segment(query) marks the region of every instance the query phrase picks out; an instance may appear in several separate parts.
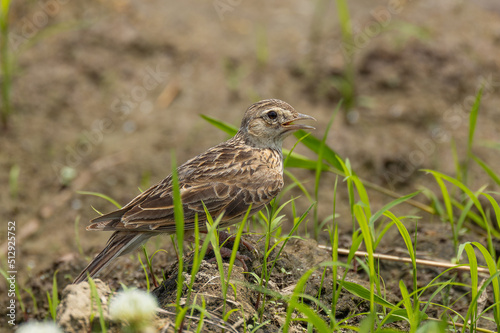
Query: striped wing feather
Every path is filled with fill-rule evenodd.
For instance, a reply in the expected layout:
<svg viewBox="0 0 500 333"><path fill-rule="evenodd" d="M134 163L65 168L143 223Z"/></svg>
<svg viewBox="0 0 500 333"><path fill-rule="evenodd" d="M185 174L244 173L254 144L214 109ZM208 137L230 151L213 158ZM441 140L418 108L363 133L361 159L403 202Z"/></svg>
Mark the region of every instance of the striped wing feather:
<svg viewBox="0 0 500 333"><path fill-rule="evenodd" d="M213 148L203 154L188 161L178 168L178 173L181 198L184 210L185 230L194 229L194 222L196 213L200 221L204 220L205 214L203 203L214 218L223 213L222 225L227 224L243 216L252 204L252 214L259 210L277 195L283 186L281 163L281 155L275 151L252 150L252 148L236 149L229 141ZM89 230L117 230L171 232L175 232L174 208L172 194L172 183L170 175L161 182L142 193L121 209L102 216L92 220L93 224L88 227Z"/></svg>

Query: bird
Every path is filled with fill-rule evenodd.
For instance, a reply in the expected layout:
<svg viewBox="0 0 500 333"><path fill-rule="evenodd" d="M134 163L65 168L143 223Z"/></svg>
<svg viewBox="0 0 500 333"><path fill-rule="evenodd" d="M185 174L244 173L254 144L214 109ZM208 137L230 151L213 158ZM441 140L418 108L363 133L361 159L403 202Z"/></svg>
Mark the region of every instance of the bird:
<svg viewBox="0 0 500 333"><path fill-rule="evenodd" d="M212 217L223 215L218 228L224 228L239 222L250 208L250 216L256 213L277 196L284 186L282 144L284 139L292 133L300 129L309 130L315 128L308 125L294 123L301 120L316 120L311 116L299 113L290 104L278 99L266 99L250 105L245 112L238 131L234 137L211 148L177 167L178 183L184 216L184 231L189 232L194 230L195 216L198 216L199 230L206 231L206 218L204 205ZM174 217L173 182L171 174L164 179L138 195L122 208L93 219L86 229L90 231L114 231L103 249L76 278L73 283L80 283L89 277L94 277L111 262L118 257L131 252L152 237L161 234L176 234L176 225Z"/></svg>

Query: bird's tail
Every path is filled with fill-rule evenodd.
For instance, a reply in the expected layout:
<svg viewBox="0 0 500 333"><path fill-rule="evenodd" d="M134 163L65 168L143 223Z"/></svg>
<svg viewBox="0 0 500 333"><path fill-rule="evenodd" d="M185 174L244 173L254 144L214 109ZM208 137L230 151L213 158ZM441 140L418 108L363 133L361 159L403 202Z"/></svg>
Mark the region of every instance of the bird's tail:
<svg viewBox="0 0 500 333"><path fill-rule="evenodd" d="M141 232L133 232L115 231L107 242L106 246L88 265L73 282L75 284L79 283L87 279L87 276L94 277L114 259L122 255L129 253L149 239L150 237L155 235L155 233Z"/></svg>

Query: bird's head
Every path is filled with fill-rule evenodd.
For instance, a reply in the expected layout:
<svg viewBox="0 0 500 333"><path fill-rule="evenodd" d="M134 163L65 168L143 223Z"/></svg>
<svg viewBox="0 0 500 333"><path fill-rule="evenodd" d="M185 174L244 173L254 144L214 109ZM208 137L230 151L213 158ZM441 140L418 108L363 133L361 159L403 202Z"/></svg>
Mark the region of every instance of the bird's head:
<svg viewBox="0 0 500 333"><path fill-rule="evenodd" d="M245 137L246 142L254 146L264 148L281 148L282 141L290 134L299 129L315 129L311 126L302 124L296 124L295 122L301 120L316 120L312 116L299 113L291 106L286 102L276 99L267 99L256 103L250 106L246 111L240 127L239 133Z"/></svg>

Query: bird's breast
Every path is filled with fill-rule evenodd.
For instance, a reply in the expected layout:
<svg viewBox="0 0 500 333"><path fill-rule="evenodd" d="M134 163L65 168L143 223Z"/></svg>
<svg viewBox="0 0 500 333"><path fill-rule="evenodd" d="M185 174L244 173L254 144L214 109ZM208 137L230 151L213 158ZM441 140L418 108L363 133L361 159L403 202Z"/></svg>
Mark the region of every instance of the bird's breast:
<svg viewBox="0 0 500 333"><path fill-rule="evenodd" d="M260 159L261 164L267 166L267 168L272 169L278 170L282 171L283 167L283 162L282 153L279 151L272 149L261 149L259 156L259 161Z"/></svg>

